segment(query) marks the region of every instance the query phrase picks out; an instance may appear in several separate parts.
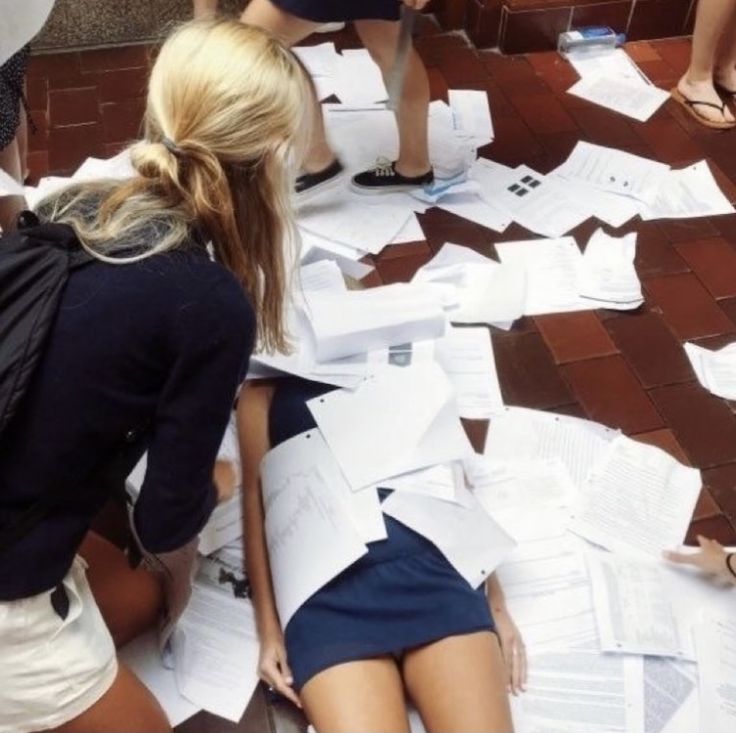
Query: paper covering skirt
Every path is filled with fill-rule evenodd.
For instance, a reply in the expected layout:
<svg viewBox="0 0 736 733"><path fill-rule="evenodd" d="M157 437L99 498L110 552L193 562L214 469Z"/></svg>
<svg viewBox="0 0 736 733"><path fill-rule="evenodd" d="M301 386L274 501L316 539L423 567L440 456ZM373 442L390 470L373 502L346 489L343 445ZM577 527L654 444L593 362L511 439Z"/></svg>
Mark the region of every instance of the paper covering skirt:
<svg viewBox="0 0 736 733"><path fill-rule="evenodd" d="M300 18L321 23L341 21L367 20L371 19L398 20L400 15L401 0L271 0L279 8Z"/></svg>
<svg viewBox="0 0 736 733"><path fill-rule="evenodd" d="M316 593L292 616L284 632L289 664L293 673L295 690L299 690L314 675L336 664L388 655L399 658L408 650L451 636L484 630L493 631L494 626L484 588L472 589L432 543L392 518L384 515L388 540L368 544L369 552Z"/></svg>

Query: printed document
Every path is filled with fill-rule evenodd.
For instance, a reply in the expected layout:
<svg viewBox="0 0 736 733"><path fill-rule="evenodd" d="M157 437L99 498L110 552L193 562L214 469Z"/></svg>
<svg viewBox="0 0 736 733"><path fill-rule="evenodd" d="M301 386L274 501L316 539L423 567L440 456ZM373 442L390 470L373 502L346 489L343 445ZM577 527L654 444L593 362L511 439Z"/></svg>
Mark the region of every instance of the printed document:
<svg viewBox="0 0 736 733"><path fill-rule="evenodd" d="M695 630L698 666L701 712L701 730L711 733L732 733L736 727L736 621L731 613L727 616L707 614Z"/></svg>
<svg viewBox="0 0 736 733"><path fill-rule="evenodd" d="M699 470L681 464L668 454L658 448L621 436L609 443L607 453L593 471L581 492L579 510L571 529L592 542L614 552L637 553L659 558L663 549L676 546L684 540L702 484Z"/></svg>
<svg viewBox="0 0 736 733"><path fill-rule="evenodd" d="M638 81L624 79L606 72L587 76L577 82L569 89L568 93L642 122L646 122L670 97L668 92L653 85L645 85Z"/></svg>
<svg viewBox="0 0 736 733"><path fill-rule="evenodd" d="M261 481L265 513L265 530L275 597L281 623L284 628L294 612L313 594L368 551L353 520L347 487L319 431L310 430L278 445L265 456L261 465Z"/></svg>
<svg viewBox="0 0 736 733"><path fill-rule="evenodd" d="M697 716L688 726L687 717L693 707L697 710L697 664L661 657L644 657L643 663L644 673L644 697L645 733L692 733L698 729L699 723ZM676 727L681 721L685 723L686 727Z"/></svg>
<svg viewBox="0 0 736 733"><path fill-rule="evenodd" d="M633 559L600 551L591 550L588 554L588 560L601 648L605 652L612 652L672 657L694 661L694 650L690 630L684 626L676 608L676 600L669 595L663 564L659 561Z"/></svg>
<svg viewBox="0 0 736 733"><path fill-rule="evenodd" d="M602 74L606 74L642 86L650 86L651 83L623 48L592 52L588 49L573 50L565 56L581 78Z"/></svg>
<svg viewBox="0 0 736 733"><path fill-rule="evenodd" d="M475 147L480 147L493 141L494 135L487 91L473 90L465 90L449 89L448 94L448 100L453 115L454 125L457 132L471 139Z"/></svg>

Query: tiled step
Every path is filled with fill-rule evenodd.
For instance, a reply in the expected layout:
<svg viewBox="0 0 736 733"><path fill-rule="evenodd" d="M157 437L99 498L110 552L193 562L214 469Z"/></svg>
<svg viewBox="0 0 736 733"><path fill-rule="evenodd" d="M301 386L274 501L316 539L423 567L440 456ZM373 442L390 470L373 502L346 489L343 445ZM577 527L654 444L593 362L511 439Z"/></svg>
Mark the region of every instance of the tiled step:
<svg viewBox="0 0 736 733"><path fill-rule="evenodd" d="M477 47L499 46L502 52L510 54L554 49L559 33L568 29L588 25L608 25L618 32L626 34L629 40L645 40L691 34L696 0L445 0L437 14L443 21L464 27Z"/></svg>

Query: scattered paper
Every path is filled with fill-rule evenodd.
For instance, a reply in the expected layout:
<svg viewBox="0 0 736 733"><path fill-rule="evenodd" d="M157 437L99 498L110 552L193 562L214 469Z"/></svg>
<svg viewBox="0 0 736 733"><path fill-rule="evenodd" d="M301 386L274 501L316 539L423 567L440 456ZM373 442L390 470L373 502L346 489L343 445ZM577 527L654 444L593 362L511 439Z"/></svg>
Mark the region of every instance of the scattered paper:
<svg viewBox="0 0 736 733"><path fill-rule="evenodd" d="M567 54L566 58L582 78L603 74L643 86L651 86L651 83L624 49L618 48L592 52L588 49L573 50Z"/></svg>
<svg viewBox="0 0 736 733"><path fill-rule="evenodd" d="M461 134L468 136L476 147L480 147L493 141L494 134L487 92L475 90L465 90L449 89L448 94L448 100L452 112L456 130Z"/></svg>
<svg viewBox="0 0 736 733"><path fill-rule="evenodd" d="M696 697L696 687L697 669L695 664L661 657L645 657L643 661L644 675L644 691L645 733L680 732L678 728L673 729L672 725L677 723L677 718L681 717L681 710L691 698ZM693 724L682 729L682 733L690 733L698 728L699 722L696 718Z"/></svg>
<svg viewBox="0 0 736 733"><path fill-rule="evenodd" d="M334 91L344 106L360 107L366 104L385 101L388 96L381 71L364 48L355 50L343 50L335 66Z"/></svg>
<svg viewBox="0 0 736 733"><path fill-rule="evenodd" d="M11 196L25 196L25 191L24 187L8 174L4 170L0 169L0 197Z"/></svg>
<svg viewBox="0 0 736 733"><path fill-rule="evenodd" d="M736 400L736 343L730 344L718 350L713 351L688 342L684 344L684 348L700 384L711 393L725 399Z"/></svg>
<svg viewBox="0 0 736 733"><path fill-rule="evenodd" d="M699 470L681 464L658 448L619 435L609 444L606 455L594 469L582 491L579 511L571 529L590 541L612 551L635 553L661 558L662 549L677 546L684 539L702 484Z"/></svg>
<svg viewBox="0 0 736 733"><path fill-rule="evenodd" d="M569 89L568 93L642 122L646 122L669 98L668 92L653 85L645 85L637 81L624 79L606 72L595 75L589 75L580 80Z"/></svg>
<svg viewBox="0 0 736 733"><path fill-rule="evenodd" d="M451 463L433 466L403 475L390 478L381 482L381 488L421 495L441 500L455 502L457 498L457 491L463 487L463 472L461 463Z"/></svg>

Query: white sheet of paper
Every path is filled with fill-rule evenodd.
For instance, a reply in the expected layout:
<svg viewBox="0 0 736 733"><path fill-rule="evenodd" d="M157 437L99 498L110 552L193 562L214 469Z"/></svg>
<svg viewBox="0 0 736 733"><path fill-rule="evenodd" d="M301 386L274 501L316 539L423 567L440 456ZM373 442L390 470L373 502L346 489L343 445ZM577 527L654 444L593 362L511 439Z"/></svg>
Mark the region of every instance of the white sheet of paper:
<svg viewBox="0 0 736 733"><path fill-rule="evenodd" d="M7 173L4 170L0 169L0 197L11 196L25 196L25 188Z"/></svg>
<svg viewBox="0 0 736 733"><path fill-rule="evenodd" d="M391 244L397 244L418 242L425 241L425 235L416 215L412 214L408 218L406 223L390 243Z"/></svg>
<svg viewBox="0 0 736 733"><path fill-rule="evenodd" d="M348 260L351 262L356 262L366 255L367 251L354 248L348 245L343 244L328 239L305 229L299 228L299 235L301 240L300 255L302 263L307 264L310 262L311 253L316 249L318 254L313 256L317 259L321 259L328 258L328 254L339 263L343 260ZM326 253L320 257L320 251Z"/></svg>
<svg viewBox="0 0 736 733"><path fill-rule="evenodd" d="M322 291L306 293L307 304L304 309L313 332L316 349L316 357L320 362L337 359L354 354L404 343L441 337L445 333L446 321L441 303L434 293L420 285L396 283L395 284L356 291Z"/></svg>
<svg viewBox="0 0 736 733"><path fill-rule="evenodd" d="M347 496L352 520L363 542L368 543L385 540L387 535L382 509L377 490L372 486L353 493L341 477L341 482L344 487L344 492Z"/></svg>
<svg viewBox="0 0 736 733"><path fill-rule="evenodd" d="M380 207L369 205L347 198L308 205L300 209L298 217L299 226L320 236L365 252L376 254L394 239L404 227L412 212L407 208L386 204Z"/></svg>
<svg viewBox="0 0 736 733"><path fill-rule="evenodd" d="M335 91L343 105L359 107L366 104L387 100L388 96L382 75L379 68L364 48L355 50L344 50L335 66Z"/></svg>
<svg viewBox="0 0 736 733"><path fill-rule="evenodd" d="M162 708L171 725L175 727L199 712L202 708L183 697L177 688L174 670L166 668L162 660L157 634L152 630L130 642L118 652L118 659L130 669L155 697Z"/></svg>
<svg viewBox="0 0 736 733"><path fill-rule="evenodd" d="M591 550L588 554L588 562L601 647L602 651L622 653L672 657L694 661L695 655L690 630L685 627L676 609L676 599L669 597L665 573L661 562L627 558L609 553Z"/></svg>
<svg viewBox="0 0 736 733"><path fill-rule="evenodd" d="M20 3L16 0L0 0L0 15L3 19L0 29L0 65L4 64L8 59L36 36L43 27L53 8L54 0L24 0Z"/></svg>
<svg viewBox="0 0 736 733"><path fill-rule="evenodd" d="M662 218L673 219L734 214L734 207L718 186L706 161L701 161L682 170L671 170L664 178L652 206L644 207L641 213L643 221Z"/></svg>
<svg viewBox="0 0 736 733"><path fill-rule="evenodd" d="M455 502L458 488L463 487L463 478L462 465L458 462L433 466L406 474L390 478L381 482L381 488L411 493L451 502Z"/></svg>
<svg viewBox="0 0 736 733"><path fill-rule="evenodd" d="M233 497L217 505L211 515L207 523L200 533L200 543L197 551L204 555L209 555L242 536L243 529L242 508L242 502L240 491L236 491Z"/></svg>
<svg viewBox="0 0 736 733"><path fill-rule="evenodd" d="M619 433L598 423L568 416L516 407L506 407L492 418L487 435L484 455L495 462L514 461L534 461L561 460L578 488L582 487L594 467L605 455L609 444Z"/></svg>
<svg viewBox="0 0 736 733"><path fill-rule="evenodd" d="M574 50L567 54L567 59L575 69L581 78L604 73L643 86L650 86L651 83L623 48L593 52L587 49Z"/></svg>
<svg viewBox="0 0 736 733"><path fill-rule="evenodd" d="M529 675L526 692L511 699L515 730L522 733L644 733L643 674L641 658L606 655L591 651L551 651L530 654L528 659Z"/></svg>
<svg viewBox="0 0 736 733"><path fill-rule="evenodd" d="M502 405L503 401L497 374L491 338L488 329L483 327L462 328L450 327L446 335L437 342L436 358L454 385L457 395L459 414L463 417L473 419L487 419L492 411L492 407Z"/></svg>
<svg viewBox="0 0 736 733"><path fill-rule="evenodd" d="M645 733L690 733L696 730L699 724L698 715L687 727L679 728L683 715L690 711L683 710L693 698L697 698L697 666L693 663L661 657L644 657L643 663L644 675L644 697Z"/></svg>
<svg viewBox="0 0 736 733"><path fill-rule="evenodd" d="M564 237L559 239L536 240L496 243L496 250L503 264L517 265L524 268L527 278L525 314L529 315L586 310L592 307L578 295L578 286L582 261L582 255L573 237Z"/></svg>
<svg viewBox="0 0 736 733"><path fill-rule="evenodd" d="M122 180L130 178L136 175L136 171L133 167L130 156L130 149L124 149L114 157L107 159L100 159L93 157L87 158L72 175L72 180L76 182L103 179L117 179Z"/></svg>
<svg viewBox="0 0 736 733"><path fill-rule="evenodd" d="M258 682L257 666L259 653L259 646L253 609L249 601L232 597L230 593L202 582L195 582L189 603L178 623L171 641L174 661L174 672L178 690L186 698L199 707L233 722L240 720Z"/></svg>
<svg viewBox="0 0 736 733"><path fill-rule="evenodd" d="M696 627L695 632L697 653L701 711L701 730L711 733L731 733L736 727L736 624L732 613L726 616L708 614Z"/></svg>
<svg viewBox="0 0 736 733"><path fill-rule="evenodd" d="M444 210L497 232L503 232L512 223L512 218L508 212L490 204L479 195L475 193L448 195L438 202L438 207Z"/></svg>
<svg viewBox="0 0 736 733"><path fill-rule="evenodd" d="M568 194L566 186L557 178L543 176L527 166L521 164L514 172L515 176L493 192L491 200L500 208L505 208L520 225L533 232L548 237L560 237L589 218L592 212L579 201Z"/></svg>
<svg viewBox="0 0 736 733"><path fill-rule="evenodd" d="M307 292L323 291L341 293L347 290L343 277L342 271L335 260L323 259L307 264L302 264L299 270L299 281L302 291Z"/></svg>
<svg viewBox="0 0 736 733"><path fill-rule="evenodd" d="M602 72L597 74L584 77L568 89L568 93L642 122L646 122L670 97L668 92L653 85L645 85L640 82L621 78L609 72Z"/></svg>
<svg viewBox="0 0 736 733"><path fill-rule="evenodd" d="M476 147L480 147L493 141L494 134L488 95L486 91L449 89L448 94L448 101L453 114L456 129L462 134L470 137Z"/></svg>
<svg viewBox="0 0 736 733"><path fill-rule="evenodd" d="M606 454L594 469L584 486L580 496L580 507L571 529L590 541L616 552L643 554L660 559L662 549L676 546L684 540L702 484L699 470L681 464L659 448L620 436L609 443Z"/></svg>
<svg viewBox="0 0 736 733"><path fill-rule="evenodd" d="M460 421L451 383L438 365L420 363L407 368L387 366L364 382L355 392L336 391L311 400L307 403L325 439L353 490L380 483L384 479L436 464L459 460L472 451Z"/></svg>
<svg viewBox="0 0 736 733"><path fill-rule="evenodd" d="M641 286L634 263L636 252L636 233L632 232L619 239L606 234L602 229L598 229L590 238L582 258L582 265L579 272L579 294L584 299L590 301L592 307L601 307L622 310L634 309L641 305L643 301Z"/></svg>
<svg viewBox="0 0 736 733"><path fill-rule="evenodd" d="M266 455L261 465L261 484L264 498L266 539L276 602L281 623L284 628L296 610L312 595L368 551L354 522L348 492L337 465L319 431L310 430L280 444Z"/></svg>
<svg viewBox="0 0 736 733"><path fill-rule="evenodd" d="M555 172L559 175L613 193L629 196L647 204L653 204L657 198L660 186L664 180L669 169L667 165L613 148L593 144L583 141L579 141L568 158Z"/></svg>
<svg viewBox="0 0 736 733"><path fill-rule="evenodd" d="M717 350L711 350L689 342L684 344L684 349L701 385L710 392L725 399L736 400L736 342Z"/></svg>
<svg viewBox="0 0 736 733"><path fill-rule="evenodd" d="M459 503L452 503L428 497L395 492L383 502L383 512L430 540L465 579L471 587L476 588L488 578L514 547L514 541L502 528L487 515L475 498L466 488L458 492Z"/></svg>

